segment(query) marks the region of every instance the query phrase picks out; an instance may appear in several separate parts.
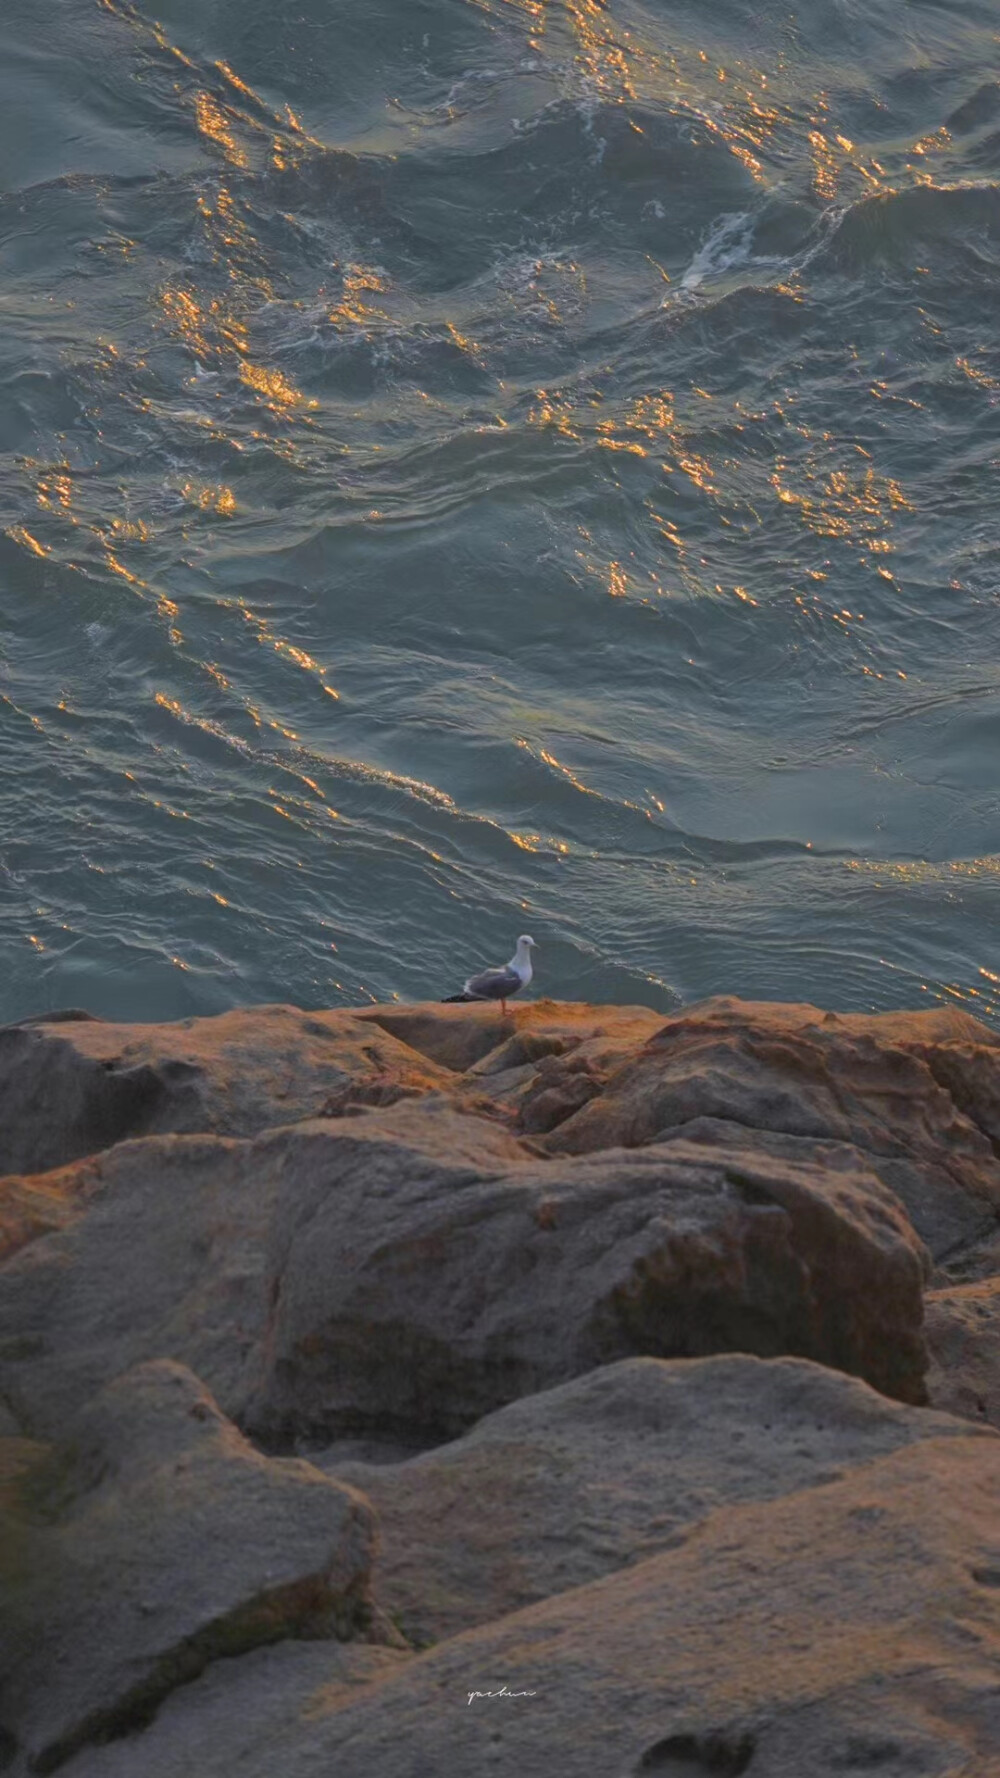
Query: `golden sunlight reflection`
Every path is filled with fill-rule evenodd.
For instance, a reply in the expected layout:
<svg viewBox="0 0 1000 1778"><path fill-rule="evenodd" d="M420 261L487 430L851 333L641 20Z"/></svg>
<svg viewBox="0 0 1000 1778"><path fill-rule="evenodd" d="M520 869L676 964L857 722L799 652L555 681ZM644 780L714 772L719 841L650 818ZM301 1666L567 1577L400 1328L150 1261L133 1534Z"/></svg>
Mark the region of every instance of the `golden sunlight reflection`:
<svg viewBox="0 0 1000 1778"><path fill-rule="evenodd" d="M44 545L30 532L22 525L15 525L7 528L6 534L15 542L35 556L43 558L51 554L50 549Z"/></svg>
<svg viewBox="0 0 1000 1778"><path fill-rule="evenodd" d="M564 0L565 15L575 36L577 59L588 79L602 98L621 101L636 97L630 62L633 52L629 32L623 31L621 41L617 37L603 0Z"/></svg>
<svg viewBox="0 0 1000 1778"><path fill-rule="evenodd" d="M769 479L779 502L794 509L805 527L819 537L840 539L851 546L877 556L892 551L893 545L888 536L896 513L915 509L896 479L880 475L868 464L861 470L806 468L803 475L808 492L792 487L790 464L779 456ZM895 579L889 570L876 565L876 572L887 581Z"/></svg>
<svg viewBox="0 0 1000 1778"><path fill-rule="evenodd" d="M519 849L532 853L556 853L562 856L568 855L570 851L568 843L537 833L528 833L507 829L507 835Z"/></svg>
<svg viewBox="0 0 1000 1778"><path fill-rule="evenodd" d="M249 162L247 153L240 145L234 132L231 119L215 99L207 92L201 91L195 95L194 104L196 125L200 133L222 149L228 162L238 168L246 168Z"/></svg>
<svg viewBox="0 0 1000 1778"><path fill-rule="evenodd" d="M366 299L372 294L384 293L389 289L388 279L380 269L359 264L349 264L344 270L340 301L329 310L328 319L336 327L355 325L363 326L376 319L385 320L385 311Z"/></svg>
<svg viewBox="0 0 1000 1778"><path fill-rule="evenodd" d="M855 550L860 565L893 588L898 584L890 562L897 545L893 531L900 514L914 512L914 503L898 479L878 472L864 447L840 444L830 432L814 432L800 421L790 395L758 412L736 400L730 405L704 387L692 384L686 392L655 388L613 405L595 388L582 392L538 387L525 417L527 425L616 454L612 462L649 459L649 468L665 478L665 487L679 493L684 482L714 504L724 524L764 523L766 490L815 537ZM690 593L726 592L751 611L758 603L740 582L723 587L705 580L701 571L708 567L699 546L682 535L681 507L671 513L666 495L651 488L642 503ZM600 561L591 547L575 552L590 573L603 580L612 597L620 598L630 590L630 573L620 559ZM778 422L795 452L757 446L750 434L761 426L772 432ZM721 434L742 439L738 455L707 452L704 442ZM824 582L832 564L803 565L802 572L811 581ZM838 611L828 615L845 630L855 619ZM641 573L633 582L640 598L650 593ZM583 530L584 543L592 546L594 540ZM659 593L655 574L648 577ZM958 367L968 376L965 360Z"/></svg>
<svg viewBox="0 0 1000 1778"><path fill-rule="evenodd" d="M976 858L932 862L924 860L904 860L853 858L846 861L846 868L854 873L875 876L885 881L905 884L928 883L943 884L956 879L1000 879L1000 855L986 855Z"/></svg>
<svg viewBox="0 0 1000 1778"><path fill-rule="evenodd" d="M60 465L55 470L49 469L38 475L36 486L36 496L38 505L44 509L52 510L60 509L65 512L69 512L72 504L72 483L68 465Z"/></svg>
<svg viewBox="0 0 1000 1778"><path fill-rule="evenodd" d="M594 91L603 98L618 101L636 96L630 60L637 54L628 30L616 31L608 15L606 0L530 0L501 0L507 12L521 15L529 32L528 47L536 51L542 49L542 38L548 36L550 53L558 54L555 34L563 27L569 37L576 65ZM493 11L491 0L473 0L483 11Z"/></svg>
<svg viewBox="0 0 1000 1778"><path fill-rule="evenodd" d="M190 289L182 287L168 287L161 292L161 303L167 318L197 358L208 360L233 352L242 355L247 351L247 326L219 298L213 298L203 307Z"/></svg>
<svg viewBox="0 0 1000 1778"><path fill-rule="evenodd" d="M256 92L240 78L226 61L218 60L213 64L226 83L243 97L249 99L263 110L267 108Z"/></svg>
<svg viewBox="0 0 1000 1778"><path fill-rule="evenodd" d="M244 360L239 367L240 380L255 392L265 406L275 413L286 413L297 408L315 409L318 405L317 401L306 397L283 373L275 369L270 370Z"/></svg>
<svg viewBox="0 0 1000 1778"><path fill-rule="evenodd" d="M234 491L226 485L208 485L187 481L180 487L180 493L185 502L204 512L226 517L233 516L238 509Z"/></svg>
<svg viewBox="0 0 1000 1778"><path fill-rule="evenodd" d="M241 600L221 600L224 606L237 611L244 621L256 634L258 641L318 680L324 693L335 701L339 701L339 692L326 681L328 669L318 662L305 650L276 635L266 618L253 611Z"/></svg>
<svg viewBox="0 0 1000 1778"><path fill-rule="evenodd" d="M829 202L836 197L838 181L837 164L837 157L833 143L825 136L822 130L817 127L810 131L809 137L813 166L813 185L818 197Z"/></svg>
<svg viewBox="0 0 1000 1778"><path fill-rule="evenodd" d="M586 785L573 771L550 751L541 747L537 749L524 737L515 737L516 745L538 759L552 771L557 773L576 790L582 794L604 801L608 800L603 792ZM614 798L620 805L640 812L648 819L652 819L651 811L639 803L626 797Z"/></svg>

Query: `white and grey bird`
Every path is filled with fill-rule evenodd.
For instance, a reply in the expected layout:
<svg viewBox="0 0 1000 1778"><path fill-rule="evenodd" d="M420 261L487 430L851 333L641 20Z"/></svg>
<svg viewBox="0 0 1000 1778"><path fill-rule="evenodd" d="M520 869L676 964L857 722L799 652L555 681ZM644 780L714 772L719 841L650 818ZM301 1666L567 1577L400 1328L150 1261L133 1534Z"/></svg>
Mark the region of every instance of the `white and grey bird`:
<svg viewBox="0 0 1000 1778"><path fill-rule="evenodd" d="M521 935L517 940L515 954L507 965L488 969L467 979L461 993L446 997L445 1003L484 1001L499 1001L503 1017L506 1013L506 1001L528 986L532 978L531 950L536 947L534 939L528 935Z"/></svg>

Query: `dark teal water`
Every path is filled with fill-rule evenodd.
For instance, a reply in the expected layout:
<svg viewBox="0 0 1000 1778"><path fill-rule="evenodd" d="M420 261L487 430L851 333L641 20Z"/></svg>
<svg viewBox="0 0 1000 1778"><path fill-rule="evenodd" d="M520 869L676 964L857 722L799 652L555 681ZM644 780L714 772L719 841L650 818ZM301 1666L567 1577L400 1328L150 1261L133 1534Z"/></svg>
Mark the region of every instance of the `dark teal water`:
<svg viewBox="0 0 1000 1778"><path fill-rule="evenodd" d="M995 1L812 0L807 6L714 0L157 0L157 14L113 0L4 0L0 82L0 1018L73 1003L109 1015L157 1019L276 999L312 1005L441 994L533 932L540 992L665 1006L719 991L877 1009L953 997L991 1017L1000 1009L1000 11Z"/></svg>

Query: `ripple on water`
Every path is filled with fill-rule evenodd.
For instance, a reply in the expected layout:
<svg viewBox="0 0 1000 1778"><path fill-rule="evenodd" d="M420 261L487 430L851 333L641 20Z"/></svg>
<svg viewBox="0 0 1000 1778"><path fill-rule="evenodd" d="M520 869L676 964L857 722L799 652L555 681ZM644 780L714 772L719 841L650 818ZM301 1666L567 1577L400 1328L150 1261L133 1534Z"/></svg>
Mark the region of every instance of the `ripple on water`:
<svg viewBox="0 0 1000 1778"><path fill-rule="evenodd" d="M1000 89L990 79L991 21L972 0L937 13L878 1L862 10L676 6L543 0L302 1L288 30L260 0L165 0L156 25L124 0L68 0L57 46L29 0L12 0L0 86L0 135L13 175L0 204L0 886L7 946L6 1017L63 1002L139 1018L178 1015L255 999L326 1003L436 993L466 967L506 953L530 911L542 986L558 994L670 1004L720 990L877 1008L954 998L995 1019L996 647Z"/></svg>

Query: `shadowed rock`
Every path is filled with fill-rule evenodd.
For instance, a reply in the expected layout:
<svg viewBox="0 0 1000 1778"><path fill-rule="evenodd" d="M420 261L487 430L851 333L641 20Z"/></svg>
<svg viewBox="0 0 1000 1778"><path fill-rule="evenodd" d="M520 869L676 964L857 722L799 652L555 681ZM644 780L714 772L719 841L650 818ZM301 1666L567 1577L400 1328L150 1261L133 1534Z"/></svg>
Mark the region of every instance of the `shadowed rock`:
<svg viewBox="0 0 1000 1778"><path fill-rule="evenodd" d="M512 1399L629 1355L696 1356L724 1349L801 1355L856 1373L901 1399L922 1400L921 1285L927 1260L897 1200L848 1148L787 1158L680 1142L540 1162L497 1126L433 1100L270 1132L251 1144L214 1137L160 1137L121 1145L95 1163L101 1176L78 1220L15 1254L0 1274L0 1384L27 1431L51 1435L75 1404L133 1363L158 1354L178 1358L204 1377L227 1412L264 1442L279 1447L301 1432L330 1435L368 1428L441 1438Z"/></svg>
<svg viewBox="0 0 1000 1778"><path fill-rule="evenodd" d="M362 1023L373 1024L438 1065L459 1073L472 1070L492 1056L497 1066L509 1066L512 1051L518 1061L549 1052L549 1046L595 1039L617 1057L635 1049L661 1026L663 1016L643 1007L598 1006L545 999L511 1006L505 1018L499 1015L495 1005L374 1006L355 1015Z"/></svg>
<svg viewBox="0 0 1000 1778"><path fill-rule="evenodd" d="M98 1151L131 1136L172 1131L252 1135L268 1127L317 1115L331 1095L354 1083L397 1083L427 1092L442 1082L441 1071L382 1031L373 1031L350 1012L304 1012L289 1006L267 1006L160 1025L118 1025L85 1018L42 1020L0 1028L0 1173L36 1173Z"/></svg>
<svg viewBox="0 0 1000 1778"><path fill-rule="evenodd" d="M299 1460L267 1460L249 1446L190 1372L166 1361L140 1367L115 1381L74 1421L68 1439L23 1472L8 1501L0 1624L3 1630L3 1725L40 1773L53 1770L83 1742L130 1730L148 1719L164 1696L202 1671L209 1662L285 1636L351 1636L371 1631L369 1587L373 1516L363 1497Z"/></svg>
<svg viewBox="0 0 1000 1778"><path fill-rule="evenodd" d="M928 1384L933 1404L950 1413L989 1423L1000 1430L1000 1277L994 1276L964 1285L928 1292L925 1302L925 1325L931 1361Z"/></svg>
<svg viewBox="0 0 1000 1778"><path fill-rule="evenodd" d="M324 1469L361 1490L377 1509L380 1531L373 1583L380 1604L418 1646L461 1632L646 1558L680 1542L694 1524L724 1505L766 1500L835 1481L896 1449L927 1439L968 1438L969 1428L949 1415L913 1410L889 1401L863 1383L800 1360L729 1356L671 1363L645 1357L610 1365L553 1390L529 1396L485 1418L466 1437L400 1464L345 1463L335 1447L315 1459Z"/></svg>
<svg viewBox="0 0 1000 1778"><path fill-rule="evenodd" d="M764 1778L840 1778L846 1773L992 1778L996 1770L997 1693L1000 1686L1000 1564L997 1559L996 1502L1000 1481L1000 1439L982 1436L929 1439L888 1454L833 1482L762 1503L724 1506L704 1519L680 1546L442 1643L366 1689L352 1692L331 1660L329 1693L304 1663L255 1655L253 1692L236 1662L171 1699L136 1751L121 1744L85 1750L66 1772L71 1778L180 1778L195 1746L199 1778L322 1778L439 1778L552 1778L718 1777L719 1773Z"/></svg>

